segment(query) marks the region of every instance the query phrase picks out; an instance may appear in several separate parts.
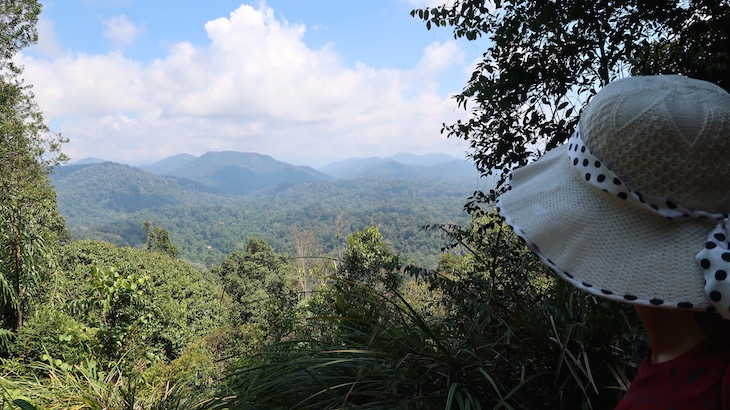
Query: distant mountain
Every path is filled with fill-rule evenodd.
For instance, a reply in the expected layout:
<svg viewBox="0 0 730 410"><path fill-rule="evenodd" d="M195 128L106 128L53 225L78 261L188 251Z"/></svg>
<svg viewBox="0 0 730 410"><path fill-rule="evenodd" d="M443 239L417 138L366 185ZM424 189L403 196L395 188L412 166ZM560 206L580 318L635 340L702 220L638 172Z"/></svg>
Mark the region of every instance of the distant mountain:
<svg viewBox="0 0 730 410"><path fill-rule="evenodd" d="M149 208L204 201L215 198L210 192L210 188L196 182L170 177L153 175L135 167L109 162L89 164L58 166L51 175L53 185L58 194L59 209L65 217L82 214L87 222L103 219L108 211L125 214Z"/></svg>
<svg viewBox="0 0 730 410"><path fill-rule="evenodd" d="M192 162L198 157L192 155L183 153L169 157L154 163L140 166L141 169L154 174L163 175L170 174Z"/></svg>
<svg viewBox="0 0 730 410"><path fill-rule="evenodd" d="M465 160L460 160L444 154L429 154L420 156L402 153L388 158L354 158L336 162L319 169L321 171L337 178L346 179L374 177L385 178L408 178L435 179L443 181L472 181L478 174L473 164Z"/></svg>
<svg viewBox="0 0 730 410"><path fill-rule="evenodd" d="M364 175L369 171L385 165L389 161L385 159L376 157L369 158L351 158L333 163L318 169L320 171L337 178L348 179L360 177Z"/></svg>
<svg viewBox="0 0 730 410"><path fill-rule="evenodd" d="M458 160L458 158L442 153L431 153L419 155L407 153L397 153L399 154L386 158L406 165L422 166L427 167L451 161Z"/></svg>
<svg viewBox="0 0 730 410"><path fill-rule="evenodd" d="M88 164L101 163L106 161L104 160L93 157L88 157L81 159L70 164L68 165L81 165Z"/></svg>
<svg viewBox="0 0 730 410"><path fill-rule="evenodd" d="M331 179L331 177L310 167L293 165L276 160L269 156L253 153L245 153L229 151L209 152L197 158L186 154L182 154L170 157L145 168L154 173L186 179L206 185L216 192L224 194L239 195L246 195L259 190L283 184L288 185L306 182L321 181Z"/></svg>

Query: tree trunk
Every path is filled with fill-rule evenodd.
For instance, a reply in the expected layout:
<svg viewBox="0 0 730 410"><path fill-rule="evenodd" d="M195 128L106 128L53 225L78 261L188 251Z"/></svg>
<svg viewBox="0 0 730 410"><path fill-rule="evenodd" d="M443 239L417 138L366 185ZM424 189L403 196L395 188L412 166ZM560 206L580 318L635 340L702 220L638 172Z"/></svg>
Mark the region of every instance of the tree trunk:
<svg viewBox="0 0 730 410"><path fill-rule="evenodd" d="M21 267L21 257L20 238L16 236L14 257L15 255L15 283L16 305L16 315L17 319L16 326L16 331L21 329L22 325L22 300L20 291Z"/></svg>

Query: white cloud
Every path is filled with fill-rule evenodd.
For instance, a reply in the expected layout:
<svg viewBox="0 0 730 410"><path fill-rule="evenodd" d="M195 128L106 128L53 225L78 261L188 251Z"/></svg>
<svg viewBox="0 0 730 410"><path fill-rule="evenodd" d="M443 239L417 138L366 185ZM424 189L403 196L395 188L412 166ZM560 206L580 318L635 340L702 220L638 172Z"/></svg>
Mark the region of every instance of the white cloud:
<svg viewBox="0 0 730 410"><path fill-rule="evenodd" d="M112 42L117 49L128 47L132 45L137 37L141 35L147 30L142 26L137 26L129 20L129 18L125 15L120 15L118 16L113 16L107 19L101 19L105 26L103 33L104 36Z"/></svg>
<svg viewBox="0 0 730 410"><path fill-rule="evenodd" d="M66 55L51 59L24 57L25 73L52 128L71 139L63 150L74 159L90 156L130 163L155 160L182 152L198 155L209 151L224 150L259 152L293 163L317 165L352 156L389 155L402 151L418 153L449 150L454 154L462 152L457 141L445 143L440 131L442 122L451 122L463 114L449 97L438 90L438 79L463 63L463 52L455 42L434 43L427 47L419 63L410 70L375 69L359 63L351 67L329 46L311 50L304 42L305 26L276 19L270 8L243 5L227 17L210 21L205 26L211 43L199 47L185 42L174 45L164 57L147 64L140 63L115 52L103 55Z"/></svg>
<svg viewBox="0 0 730 410"><path fill-rule="evenodd" d="M64 52L56 36L54 23L50 20L42 17L40 17L36 25L38 32L38 43L33 46L35 50L46 56L53 57L60 57Z"/></svg>
<svg viewBox="0 0 730 410"><path fill-rule="evenodd" d="M438 75L452 67L456 64L462 65L464 60L464 53L460 46L455 41L449 41L444 43L439 42L435 42L426 47L423 55L416 68L422 77L426 78L435 79Z"/></svg>

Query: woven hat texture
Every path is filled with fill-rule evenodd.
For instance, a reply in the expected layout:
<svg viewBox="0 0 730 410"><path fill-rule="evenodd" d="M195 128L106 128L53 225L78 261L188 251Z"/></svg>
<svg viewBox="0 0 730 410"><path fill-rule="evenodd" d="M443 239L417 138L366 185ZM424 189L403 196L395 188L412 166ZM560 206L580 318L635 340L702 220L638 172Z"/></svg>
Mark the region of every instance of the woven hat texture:
<svg viewBox="0 0 730 410"><path fill-rule="evenodd" d="M704 290L705 278L695 258L718 221L695 217L668 218L635 201L626 200L605 192L587 181L570 161L567 144L550 151L537 161L512 172L509 190L500 197L498 206L505 220L560 277L590 293L611 299L640 304L701 310L712 309ZM674 75L666 76L630 77L612 82L595 95L584 110L579 121L581 138L587 148L631 190L693 210L726 215L730 210L730 94L710 83Z"/></svg>
<svg viewBox="0 0 730 410"><path fill-rule="evenodd" d="M634 77L613 82L599 92L586 108L580 120L584 141L596 156L600 158L632 189L664 197L691 208L714 212L727 212L730 208L728 189L730 165L730 96L718 86L710 83L678 76L651 76L647 77Z"/></svg>

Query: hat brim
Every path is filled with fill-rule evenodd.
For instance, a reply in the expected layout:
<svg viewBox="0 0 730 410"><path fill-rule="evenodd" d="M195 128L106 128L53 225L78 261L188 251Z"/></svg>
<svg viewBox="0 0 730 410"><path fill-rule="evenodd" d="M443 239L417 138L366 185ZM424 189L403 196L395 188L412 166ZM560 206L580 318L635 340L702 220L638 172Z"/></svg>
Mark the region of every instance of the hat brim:
<svg viewBox="0 0 730 410"><path fill-rule="evenodd" d="M499 197L498 207L505 220L539 257L564 280L585 291L598 296L618 301L644 305L697 310L713 310L704 293L704 277L695 257L703 248L709 234L716 225L716 221L691 218L668 219L636 203L622 199L601 190L583 180L570 161L565 145L552 150L535 162L514 171L510 181L510 190Z"/></svg>

